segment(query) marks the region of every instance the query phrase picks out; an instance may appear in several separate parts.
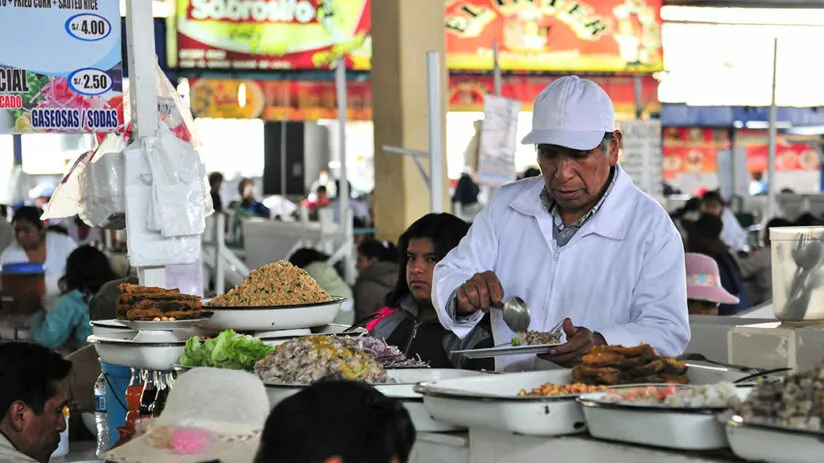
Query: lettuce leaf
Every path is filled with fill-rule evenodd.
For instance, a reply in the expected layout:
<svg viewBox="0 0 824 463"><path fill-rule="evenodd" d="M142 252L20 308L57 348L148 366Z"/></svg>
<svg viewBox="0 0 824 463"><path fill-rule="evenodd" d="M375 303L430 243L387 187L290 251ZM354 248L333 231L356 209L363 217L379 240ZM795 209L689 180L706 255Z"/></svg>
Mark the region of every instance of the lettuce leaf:
<svg viewBox="0 0 824 463"><path fill-rule="evenodd" d="M202 341L198 338L190 338L186 343L184 352L181 356L181 364L188 366L203 366L230 369L245 370L249 371L253 369L255 363L274 350L274 346L268 346L258 339L248 336L238 334L230 329L220 333L216 338Z"/></svg>

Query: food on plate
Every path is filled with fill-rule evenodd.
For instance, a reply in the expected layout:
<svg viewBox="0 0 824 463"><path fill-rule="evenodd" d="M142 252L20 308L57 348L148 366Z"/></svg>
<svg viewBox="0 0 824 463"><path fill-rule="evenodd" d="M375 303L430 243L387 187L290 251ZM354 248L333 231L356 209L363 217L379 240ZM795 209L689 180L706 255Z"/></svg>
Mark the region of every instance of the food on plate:
<svg viewBox="0 0 824 463"><path fill-rule="evenodd" d="M386 383L389 379L385 369L375 358L341 338L329 335L314 335L287 341L276 348L277 349L255 364L254 371L264 382L271 383L302 384L307 385L319 380L329 378L360 381L372 384Z"/></svg>
<svg viewBox="0 0 824 463"><path fill-rule="evenodd" d="M551 383L545 383L538 387L528 391L524 389L519 391L518 396L552 396L577 395L588 393L607 391L607 386L600 386L588 385L580 383L575 383L563 385L559 385Z"/></svg>
<svg viewBox="0 0 824 463"><path fill-rule="evenodd" d="M297 305L327 302L333 300L320 286L317 282L302 269L286 261L279 261L274 263L262 266L250 272L241 284L225 294L218 296L211 300L210 305L217 307L263 307Z"/></svg>
<svg viewBox="0 0 824 463"><path fill-rule="evenodd" d="M746 421L778 426L817 431L824 431L824 362L808 372L791 375L778 382L760 381L745 400L734 411Z"/></svg>
<svg viewBox="0 0 824 463"><path fill-rule="evenodd" d="M685 363L669 357L659 356L652 347L646 344L633 347L627 347L610 345L593 347L582 359L582 363L572 368L573 381L593 385L615 385L645 383L662 383L689 384L689 379L685 375L687 368Z"/></svg>
<svg viewBox="0 0 824 463"><path fill-rule="evenodd" d="M676 408L724 408L733 407L740 403L736 387L733 383L724 382L712 385L692 386L687 387L674 385L660 386L650 386L611 391L603 397L605 401L646 405L661 405Z"/></svg>
<svg viewBox="0 0 824 463"><path fill-rule="evenodd" d="M207 338L193 337L187 340L184 351L180 358L181 365L193 367L211 367L251 371L256 363L274 350L273 346L266 345L259 339L249 336L239 334L231 330L222 331L216 338Z"/></svg>
<svg viewBox="0 0 824 463"><path fill-rule="evenodd" d="M558 344L561 339L561 333L553 333L534 331L525 331L516 333L512 341L512 346L533 345Z"/></svg>
<svg viewBox="0 0 824 463"><path fill-rule="evenodd" d="M117 319L135 321L171 321L196 319L203 317L203 308L199 297L180 293L178 289L167 289L141 286L125 283L120 285L121 293L118 299L116 314Z"/></svg>
<svg viewBox="0 0 824 463"><path fill-rule="evenodd" d="M369 354L385 367L390 368L425 368L430 367L428 363L421 360L420 357L414 358L409 358L396 346L387 344L384 340L366 335L361 336L342 338L347 344L355 347Z"/></svg>

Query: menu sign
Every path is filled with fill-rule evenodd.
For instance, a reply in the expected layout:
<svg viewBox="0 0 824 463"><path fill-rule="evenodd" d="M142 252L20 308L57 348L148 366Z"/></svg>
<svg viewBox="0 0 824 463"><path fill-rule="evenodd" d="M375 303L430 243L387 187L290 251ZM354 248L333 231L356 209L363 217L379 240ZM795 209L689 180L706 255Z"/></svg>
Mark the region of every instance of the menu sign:
<svg viewBox="0 0 824 463"><path fill-rule="evenodd" d="M120 14L118 2L98 0L0 0L0 43L6 44L0 47L0 133L35 133L58 132L64 133L109 132L116 130L123 122Z"/></svg>
<svg viewBox="0 0 824 463"><path fill-rule="evenodd" d="M641 190L654 197L663 197L662 129L661 122L657 120L634 120L621 122L620 126L623 136L620 162L623 169L629 174L633 181Z"/></svg>
<svg viewBox="0 0 824 463"><path fill-rule="evenodd" d="M177 19L178 45L177 64L180 68L258 70L311 69L332 67L338 58L343 56L349 69L369 70L371 55L371 25L370 0L178 0Z"/></svg>
<svg viewBox="0 0 824 463"><path fill-rule="evenodd" d="M660 11L662 0L457 0L446 3L446 62L450 69L473 70L491 70L493 63L493 41L500 43L499 64L503 70L581 72L616 72L620 71L655 72L663 70Z"/></svg>
<svg viewBox="0 0 824 463"><path fill-rule="evenodd" d="M484 102L484 120L481 133L479 153L478 182L483 185L498 187L511 182L516 177L514 156L516 149L516 143L518 115L521 109L521 102L493 95L486 95Z"/></svg>

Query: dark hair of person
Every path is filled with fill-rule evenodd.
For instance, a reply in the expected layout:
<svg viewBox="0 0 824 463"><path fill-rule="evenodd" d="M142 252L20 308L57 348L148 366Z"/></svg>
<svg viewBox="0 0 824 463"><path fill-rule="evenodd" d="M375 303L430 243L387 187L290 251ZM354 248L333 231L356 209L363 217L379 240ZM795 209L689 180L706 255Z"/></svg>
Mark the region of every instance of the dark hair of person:
<svg viewBox="0 0 824 463"><path fill-rule="evenodd" d="M1 219L6 220L8 216L8 206L4 205L0 205L0 218L3 218Z"/></svg>
<svg viewBox="0 0 824 463"><path fill-rule="evenodd" d="M96 248L89 246L80 246L70 253L67 259L64 279L67 291L78 290L90 296L96 294L104 284L117 278L106 255Z"/></svg>
<svg viewBox="0 0 824 463"><path fill-rule="evenodd" d="M399 237L398 244L399 264L402 270L398 272L398 279L394 289L385 297L385 304L390 307L395 307L401 299L410 293L406 276L405 266L407 258L406 253L411 239L427 238L432 241L435 255L438 261L442 260L452 249L456 247L469 230L469 226L466 222L451 214L445 213L436 214L432 213L424 216L415 222Z"/></svg>
<svg viewBox="0 0 824 463"><path fill-rule="evenodd" d="M316 463L337 456L346 462L369 463L389 463L396 459L401 463L407 463L416 438L416 431L408 413L401 403L385 396L367 384L356 382L331 380L318 382L279 403L271 412L265 425L255 463Z"/></svg>
<svg viewBox="0 0 824 463"><path fill-rule="evenodd" d="M726 205L719 191L715 190L711 191L707 191L701 198L701 202L714 202L719 203L722 205Z"/></svg>
<svg viewBox="0 0 824 463"><path fill-rule="evenodd" d="M21 401L33 409L36 414L41 414L44 410L45 403L55 395L58 383L68 377L72 367L72 363L50 349L34 343L24 342L5 342L0 345L0 414L5 415L14 402Z"/></svg>
<svg viewBox="0 0 824 463"><path fill-rule="evenodd" d="M710 214L701 214L700 218L687 226L687 251L690 252L706 254L710 255L715 254L721 254L729 252L728 248L720 238L723 228L723 223L720 217Z"/></svg>
<svg viewBox="0 0 824 463"><path fill-rule="evenodd" d="M309 265L316 262L325 262L331 257L313 248L301 248L294 252L289 258L290 263L300 268L304 268Z"/></svg>
<svg viewBox="0 0 824 463"><path fill-rule="evenodd" d="M786 219L779 217L771 219L765 226L764 235L764 241L765 245L769 246L770 242L769 229L779 227L790 227L794 225L793 223Z"/></svg>
<svg viewBox="0 0 824 463"><path fill-rule="evenodd" d="M376 259L379 261L384 261L397 262L399 257L397 248L395 247L393 243L386 241L382 242L371 238L367 238L358 245L357 252L368 259Z"/></svg>
<svg viewBox="0 0 824 463"><path fill-rule="evenodd" d="M327 190L326 186L322 185L321 185L316 188L316 193L318 194L327 192Z"/></svg>
<svg viewBox="0 0 824 463"><path fill-rule="evenodd" d="M23 221L29 222L31 224L39 230L42 230L45 226L41 218L43 212L40 208L32 206L22 206L16 210L12 218L12 222Z"/></svg>
<svg viewBox="0 0 824 463"><path fill-rule="evenodd" d="M523 176L524 180L526 178L537 177L541 175L541 173L539 169L534 167L530 167L524 172Z"/></svg>
<svg viewBox="0 0 824 463"><path fill-rule="evenodd" d="M794 223L795 226L817 226L824 225L824 221L822 218L815 215L811 213L807 212L798 217Z"/></svg>
<svg viewBox="0 0 824 463"><path fill-rule="evenodd" d="M209 182L210 186L212 186L219 182L220 182L224 181L224 177L222 173L218 172L213 172L209 174Z"/></svg>
<svg viewBox="0 0 824 463"><path fill-rule="evenodd" d="M688 200L687 200L682 209L686 212L692 212L699 211L702 199L698 197L692 197Z"/></svg>

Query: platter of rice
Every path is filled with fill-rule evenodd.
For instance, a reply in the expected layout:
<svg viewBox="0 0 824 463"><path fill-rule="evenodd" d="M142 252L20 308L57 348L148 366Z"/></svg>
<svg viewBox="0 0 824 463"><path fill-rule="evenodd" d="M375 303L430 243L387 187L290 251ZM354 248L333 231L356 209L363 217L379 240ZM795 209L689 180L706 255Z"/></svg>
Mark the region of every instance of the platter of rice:
<svg viewBox="0 0 824 463"><path fill-rule="evenodd" d="M238 331L266 331L300 329L326 325L332 322L346 299L330 297L317 282L303 270L285 261L280 261L254 269L244 280L243 283L224 294L214 298L203 305L215 314L200 326L217 330L232 329Z"/></svg>

